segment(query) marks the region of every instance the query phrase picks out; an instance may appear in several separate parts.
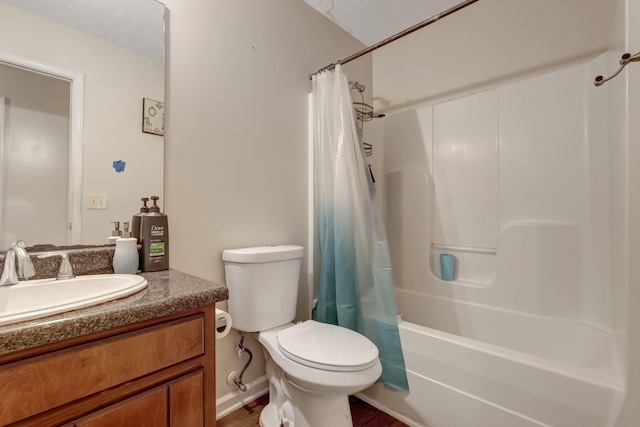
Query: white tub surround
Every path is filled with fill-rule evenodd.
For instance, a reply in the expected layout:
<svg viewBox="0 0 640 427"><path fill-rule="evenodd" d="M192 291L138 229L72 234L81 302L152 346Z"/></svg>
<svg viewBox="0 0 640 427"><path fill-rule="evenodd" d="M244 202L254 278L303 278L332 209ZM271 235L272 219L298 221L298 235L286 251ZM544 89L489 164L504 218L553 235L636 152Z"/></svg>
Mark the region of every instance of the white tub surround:
<svg viewBox="0 0 640 427"><path fill-rule="evenodd" d="M591 61L461 98L391 114L385 119L384 170L386 217L398 310L404 320L400 335L409 373L410 395L396 395L374 385L363 396L378 406L397 412L411 422L431 427L468 426L480 427L509 426L600 427L614 425L626 392L624 333L619 327L623 301L619 296L626 264L624 217L626 202L621 190L625 187L624 138L616 137L620 124L614 122L623 99L615 80L602 87L593 86L593 77L619 58L618 52L607 52ZM452 253L456 260L453 281L442 281L439 260L441 253Z"/></svg>

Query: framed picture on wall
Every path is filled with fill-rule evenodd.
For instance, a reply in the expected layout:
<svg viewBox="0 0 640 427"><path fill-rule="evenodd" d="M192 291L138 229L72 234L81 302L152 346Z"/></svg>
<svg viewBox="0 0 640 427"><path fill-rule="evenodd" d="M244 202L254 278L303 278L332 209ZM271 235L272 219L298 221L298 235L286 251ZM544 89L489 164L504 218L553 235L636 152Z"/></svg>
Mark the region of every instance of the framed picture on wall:
<svg viewBox="0 0 640 427"><path fill-rule="evenodd" d="M142 132L163 136L164 134L164 102L157 101L145 98L143 98L143 109Z"/></svg>

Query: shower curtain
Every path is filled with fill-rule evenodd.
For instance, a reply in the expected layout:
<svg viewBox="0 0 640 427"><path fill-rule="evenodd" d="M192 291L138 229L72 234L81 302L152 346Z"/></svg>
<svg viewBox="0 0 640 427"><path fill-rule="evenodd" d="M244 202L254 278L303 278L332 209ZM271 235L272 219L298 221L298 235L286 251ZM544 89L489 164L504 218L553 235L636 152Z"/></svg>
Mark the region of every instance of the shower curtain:
<svg viewBox="0 0 640 427"><path fill-rule="evenodd" d="M315 320L349 328L362 334L378 346L383 371L380 379L387 387L401 391L408 391L408 384L399 335L389 252L384 224L373 200L374 192L373 184L356 125L347 79L339 64L333 70L323 71L313 77L314 127L314 203L321 264L318 299L315 311Z"/></svg>

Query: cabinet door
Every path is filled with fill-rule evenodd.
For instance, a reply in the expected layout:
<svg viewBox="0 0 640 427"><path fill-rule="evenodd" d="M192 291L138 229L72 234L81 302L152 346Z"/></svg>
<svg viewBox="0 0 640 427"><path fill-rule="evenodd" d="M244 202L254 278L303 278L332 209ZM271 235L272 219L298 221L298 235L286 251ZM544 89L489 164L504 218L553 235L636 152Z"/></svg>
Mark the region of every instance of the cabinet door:
<svg viewBox="0 0 640 427"><path fill-rule="evenodd" d="M169 392L170 406L169 410L170 416L170 427L203 427L204 423L203 402L203 370L200 370L180 378L169 384Z"/></svg>
<svg viewBox="0 0 640 427"><path fill-rule="evenodd" d="M167 387L164 386L136 396L113 405L79 420L74 423L74 427L102 427L125 426L148 427L158 427L167 426Z"/></svg>

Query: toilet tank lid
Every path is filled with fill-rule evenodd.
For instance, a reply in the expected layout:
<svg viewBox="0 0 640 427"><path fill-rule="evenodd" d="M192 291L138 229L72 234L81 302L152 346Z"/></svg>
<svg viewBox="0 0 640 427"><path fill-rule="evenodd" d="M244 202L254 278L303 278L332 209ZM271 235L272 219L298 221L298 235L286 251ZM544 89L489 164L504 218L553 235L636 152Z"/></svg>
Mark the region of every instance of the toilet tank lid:
<svg viewBox="0 0 640 427"><path fill-rule="evenodd" d="M224 261L240 263L258 263L271 262L292 259L302 258L304 249L303 247L294 245L272 245L265 246L224 250L221 257Z"/></svg>

